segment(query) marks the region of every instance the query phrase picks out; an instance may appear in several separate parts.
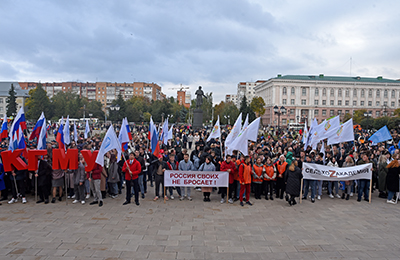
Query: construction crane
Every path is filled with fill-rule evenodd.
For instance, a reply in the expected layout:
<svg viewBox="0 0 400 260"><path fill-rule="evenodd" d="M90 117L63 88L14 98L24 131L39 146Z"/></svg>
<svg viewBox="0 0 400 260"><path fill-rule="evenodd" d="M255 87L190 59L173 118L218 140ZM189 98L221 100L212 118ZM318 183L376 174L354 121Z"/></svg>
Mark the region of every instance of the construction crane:
<svg viewBox="0 0 400 260"><path fill-rule="evenodd" d="M181 83L180 86L181 87L168 88L171 89L179 89L179 91L182 91L184 89L191 89L188 87L183 87Z"/></svg>

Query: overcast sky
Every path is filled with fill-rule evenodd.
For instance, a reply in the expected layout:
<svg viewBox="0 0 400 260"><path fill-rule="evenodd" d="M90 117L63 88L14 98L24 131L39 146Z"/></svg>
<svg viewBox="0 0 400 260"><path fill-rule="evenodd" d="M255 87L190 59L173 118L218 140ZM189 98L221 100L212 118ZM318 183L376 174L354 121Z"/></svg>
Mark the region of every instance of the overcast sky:
<svg viewBox="0 0 400 260"><path fill-rule="evenodd" d="M399 79L400 43L400 1L351 1L347 0L325 1L317 0L313 1L221 0L167 0L151 1L117 0L69 1L38 0L32 1L0 0L0 81L63 81L154 82L160 85L168 96L176 96L176 90L168 90L179 85L190 87L192 97L198 86L202 85L205 92L213 92L214 103L219 103L227 93L235 93L238 82L272 78L279 74L314 74L375 77L381 75L386 78Z"/></svg>

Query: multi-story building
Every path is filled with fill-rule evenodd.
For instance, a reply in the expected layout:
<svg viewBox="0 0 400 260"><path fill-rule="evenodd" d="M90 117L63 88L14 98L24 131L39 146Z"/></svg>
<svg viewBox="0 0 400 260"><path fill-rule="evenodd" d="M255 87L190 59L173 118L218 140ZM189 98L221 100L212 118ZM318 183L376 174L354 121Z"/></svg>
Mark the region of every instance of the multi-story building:
<svg viewBox="0 0 400 260"><path fill-rule="evenodd" d="M182 105L187 108L190 108L191 102L191 96L190 92L187 92L183 90L179 90L178 92L177 90L177 103L178 101L179 105Z"/></svg>
<svg viewBox="0 0 400 260"><path fill-rule="evenodd" d="M235 94L227 94L225 97L225 103L231 102L235 104L236 106L237 104L237 95Z"/></svg>
<svg viewBox="0 0 400 260"><path fill-rule="evenodd" d="M239 82L237 88L236 103L235 103L238 108L240 107L240 104L244 96L246 96L247 102L249 105L255 95L255 87L265 82L266 81L260 80L259 80L255 82Z"/></svg>
<svg viewBox="0 0 400 260"><path fill-rule="evenodd" d="M92 83L88 82L84 83L80 82L54 82L52 83L41 83L49 98L51 98L59 92L61 91L65 92L70 91L83 97L85 97L91 100L96 100L102 103L104 107L111 105L112 101L118 98L118 95L121 94L125 101L135 96L142 96L146 97L150 100L163 100L166 96L161 92L161 87L154 83L135 82L131 83L122 83L100 82ZM19 84L22 89L28 90L36 88L38 83L36 82L20 82Z"/></svg>
<svg viewBox="0 0 400 260"><path fill-rule="evenodd" d="M25 99L29 97L28 92L27 90L22 90L18 82L0 82L0 118L2 118L3 119L5 114L7 113L7 108L6 110L7 105L6 101L9 96L9 92L11 88L11 85L13 85L16 93L17 113L18 112L20 108L25 106Z"/></svg>
<svg viewBox="0 0 400 260"><path fill-rule="evenodd" d="M382 78L381 76L375 78L355 77L325 76L321 74L316 76L292 75L278 76L270 79L254 87L255 95L263 98L265 102L265 113L262 117L263 125L278 125L278 115L274 113L274 106L285 107L287 112L284 114L280 115L280 125L284 126L290 123L306 122L309 124L314 117L320 122L327 118L338 115L353 114L355 110L365 109L374 117L378 117L392 114L394 110L400 106L400 81L396 80Z"/></svg>

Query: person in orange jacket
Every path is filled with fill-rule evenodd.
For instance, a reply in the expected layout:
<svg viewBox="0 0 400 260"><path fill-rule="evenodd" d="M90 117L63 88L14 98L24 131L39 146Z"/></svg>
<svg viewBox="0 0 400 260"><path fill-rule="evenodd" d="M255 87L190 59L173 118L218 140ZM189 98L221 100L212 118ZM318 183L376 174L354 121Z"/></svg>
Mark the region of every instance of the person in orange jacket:
<svg viewBox="0 0 400 260"><path fill-rule="evenodd" d="M270 158L268 158L265 165L264 164L265 171L264 176L263 189L265 193L265 199L268 200L268 192L271 200L273 200L273 191L276 179L276 170Z"/></svg>
<svg viewBox="0 0 400 260"><path fill-rule="evenodd" d="M124 205L128 205L131 201L131 193L132 185L133 185L135 196L135 201L136 205L140 205L139 202L139 189L138 176L141 171L141 165L139 161L135 159L135 155L132 151L129 155L129 161L125 161L124 165L123 166L121 171L125 173L126 187L126 201L122 204Z"/></svg>
<svg viewBox="0 0 400 260"><path fill-rule="evenodd" d="M243 195L246 190L246 204L250 205L251 207L252 203L249 200L250 197L251 181L252 168L250 162L250 158L249 156L245 156L245 158L244 162L239 165L239 170L240 190L239 198L240 200L240 205L244 207L243 199Z"/></svg>
<svg viewBox="0 0 400 260"><path fill-rule="evenodd" d="M257 157L256 162L254 163L252 168L253 184L255 195L255 199L261 199L262 189L265 170L261 157Z"/></svg>
<svg viewBox="0 0 400 260"><path fill-rule="evenodd" d="M281 155L278 162L276 163L277 173L278 174L276 184L276 198L278 198L283 199L283 195L285 191L286 187L285 189L284 175L288 166L288 164L285 160L285 156L283 155Z"/></svg>

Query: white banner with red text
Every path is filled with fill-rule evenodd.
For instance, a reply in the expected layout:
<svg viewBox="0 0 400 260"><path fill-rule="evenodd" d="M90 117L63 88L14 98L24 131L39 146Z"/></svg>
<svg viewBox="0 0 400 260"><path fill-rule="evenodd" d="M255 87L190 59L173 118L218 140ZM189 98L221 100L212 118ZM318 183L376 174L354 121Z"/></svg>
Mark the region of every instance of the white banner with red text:
<svg viewBox="0 0 400 260"><path fill-rule="evenodd" d="M186 186L193 187L191 186L202 187L228 187L229 183L229 172L201 171L190 171L166 170L164 174L164 186L168 187L169 186L179 186L181 187Z"/></svg>
<svg viewBox="0 0 400 260"><path fill-rule="evenodd" d="M307 163L303 163L303 170L302 168L303 179L315 180L338 181L352 180L363 179L372 179L372 164L370 163L357 166L338 168L340 167L323 166L325 165Z"/></svg>

